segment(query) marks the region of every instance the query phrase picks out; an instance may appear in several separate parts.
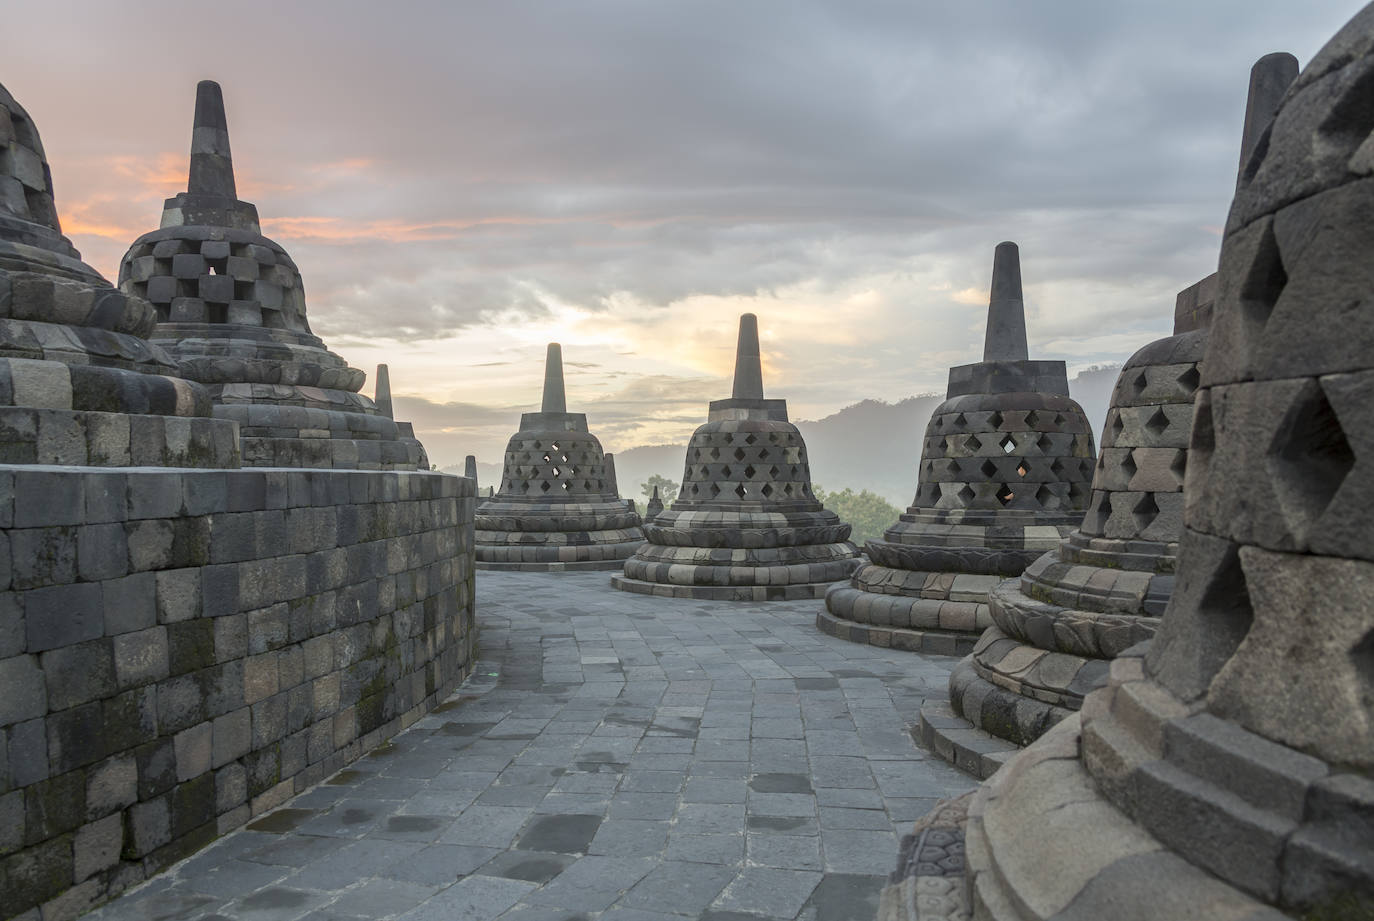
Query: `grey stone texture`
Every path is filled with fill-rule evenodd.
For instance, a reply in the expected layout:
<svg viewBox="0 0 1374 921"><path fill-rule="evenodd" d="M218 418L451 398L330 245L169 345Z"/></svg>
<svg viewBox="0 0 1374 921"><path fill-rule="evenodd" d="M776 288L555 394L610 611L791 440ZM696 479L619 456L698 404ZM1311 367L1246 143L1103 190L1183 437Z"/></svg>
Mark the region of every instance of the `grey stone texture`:
<svg viewBox="0 0 1374 921"><path fill-rule="evenodd" d="M1203 373L1203 360L1216 291L1215 275L1178 294L1174 335L1145 346L1126 362L1118 379L1107 418L1089 509L1079 529L1029 567L1018 580L1001 583L988 597L993 624L951 678L951 706L972 726L1023 746L1035 740L1055 723L1081 707L1084 694L1107 681L1107 660L1152 636L1173 590L1179 538L1183 529L1184 486L1195 395ZM1289 54L1263 56L1252 68L1242 147L1251 151L1271 122L1284 90L1297 75L1297 61Z"/></svg>
<svg viewBox="0 0 1374 921"><path fill-rule="evenodd" d="M647 542L625 561L623 574L611 577L613 588L652 595L740 601L787 600L822 597L830 584L848 577L859 563L859 552L849 540L850 528L814 497L804 439L788 420L785 400L763 398L756 316L746 313L740 319L733 397L710 403L708 421L694 432L688 446L681 490L670 508L659 511L644 529Z"/></svg>
<svg viewBox="0 0 1374 921"><path fill-rule="evenodd" d="M95 911L90 921L175 917L190 921L230 918L411 919L662 921L850 921L873 918L904 827L938 801L971 790L972 780L919 748L899 726L924 702L941 699L951 660L845 643L813 630L814 600L741 604L607 592L604 573L483 572L477 587L483 658L452 696L379 749L219 841L152 882Z"/></svg>
<svg viewBox="0 0 1374 921"><path fill-rule="evenodd" d="M119 289L126 295L152 305L148 320L154 342L167 350L183 378L203 384L213 402L213 416L238 423L243 463L249 466L419 470L430 466L420 443L360 391L366 376L329 350L309 329L302 276L288 254L277 243L261 235L256 206L236 198L224 104L219 84L203 80L197 87L188 190L165 202L160 228L136 239L120 264Z"/></svg>
<svg viewBox="0 0 1374 921"><path fill-rule="evenodd" d="M482 501L477 510L476 550L477 568L533 571L616 570L644 541L639 515L618 498L611 455L605 454L598 439L589 432L585 414L567 412L561 346L548 344L541 411L522 414L519 428L507 445L501 483L495 495ZM475 483L475 458L472 463Z"/></svg>
<svg viewBox="0 0 1374 921"><path fill-rule="evenodd" d="M1367 252L1374 230L1365 194L1370 129L1368 87L1374 78L1374 6L1368 6L1330 41L1293 82L1242 169L1222 246L1212 329L1203 365L1185 483L1185 516L1176 587L1153 641L1122 653L1111 663L1108 685L1085 698L1080 715L1063 721L1009 764L975 796L966 833L975 918L1098 917L1109 903L1114 918L1357 918L1374 912L1374 703L1366 668L1374 625L1374 523L1359 500L1360 470L1372 455L1358 388L1374 374L1374 318Z"/></svg>
<svg viewBox="0 0 1374 921"><path fill-rule="evenodd" d="M238 440L232 424L211 419L210 397L204 387L181 378L176 362L149 338L158 317L146 299L116 290L85 262L62 234L54 203L52 179L37 128L25 110L0 85L0 463L99 466L238 467Z"/></svg>
<svg viewBox="0 0 1374 921"><path fill-rule="evenodd" d="M950 369L947 399L935 409L926 431L916 495L911 506L880 540L866 543L868 560L847 582L831 587L816 623L821 630L847 639L897 648L961 655L971 652L979 634L992 624L987 596L998 583L1019 573L1077 526L1087 505L1095 455L1092 428L1078 404L1069 398L1064 362L1027 360L1018 248L1013 243L1002 243L995 252L984 361Z"/></svg>
<svg viewBox="0 0 1374 921"><path fill-rule="evenodd" d="M988 596L992 624L951 677L951 705L969 726L1025 746L1081 706L1084 694L1106 682L1108 659L1151 636L1172 592L1183 512L1183 490L1192 407L1208 332L1204 327L1147 344L1126 362L1119 376L1108 413L1088 512L1078 529L1028 567L1018 579L1003 581ZM1179 299L1197 303L1191 288Z"/></svg>
<svg viewBox="0 0 1374 921"><path fill-rule="evenodd" d="M0 915L71 917L71 904L87 907L144 879L333 773L422 716L470 672L474 647L472 541L475 484L463 478L416 472L134 469L97 475L75 468L0 466L0 519L7 522L0 597L0 726Z"/></svg>

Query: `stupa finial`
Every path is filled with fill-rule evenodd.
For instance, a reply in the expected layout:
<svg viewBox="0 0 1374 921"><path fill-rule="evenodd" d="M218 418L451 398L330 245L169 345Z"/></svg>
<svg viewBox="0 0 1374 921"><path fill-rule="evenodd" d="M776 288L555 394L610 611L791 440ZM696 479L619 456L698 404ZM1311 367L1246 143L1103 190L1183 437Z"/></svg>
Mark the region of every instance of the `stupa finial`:
<svg viewBox="0 0 1374 921"><path fill-rule="evenodd" d="M394 413L389 380L389 369L387 363L377 365L374 402L380 412L387 417L394 419Z"/></svg>
<svg viewBox="0 0 1374 921"><path fill-rule="evenodd" d="M995 251L990 300L985 338L984 361L1028 360L1028 352L1018 246L1010 241L998 244Z"/></svg>
<svg viewBox="0 0 1374 921"><path fill-rule="evenodd" d="M557 343L548 343L547 350L544 385L541 409L544 413L567 413L561 346Z"/></svg>
<svg viewBox="0 0 1374 921"><path fill-rule="evenodd" d="M1298 76L1299 66L1297 59L1288 52L1274 52L1263 56L1252 66L1244 119L1239 169L1242 177L1248 162L1265 130L1269 127L1288 88Z"/></svg>
<svg viewBox="0 0 1374 921"><path fill-rule="evenodd" d="M236 200L237 196L221 85L213 81L205 80L198 83L194 118L188 187L189 193L218 196Z"/></svg>
<svg viewBox="0 0 1374 921"><path fill-rule="evenodd" d="M733 399L743 399L762 400L764 396L757 322L757 317L751 313L742 314L740 319L732 396Z"/></svg>

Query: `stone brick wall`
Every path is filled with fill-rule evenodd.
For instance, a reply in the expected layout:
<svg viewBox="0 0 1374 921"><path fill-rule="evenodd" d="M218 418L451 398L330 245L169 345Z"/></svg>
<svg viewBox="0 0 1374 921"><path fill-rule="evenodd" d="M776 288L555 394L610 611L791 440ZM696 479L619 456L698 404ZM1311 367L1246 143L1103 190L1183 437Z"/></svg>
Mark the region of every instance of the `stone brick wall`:
<svg viewBox="0 0 1374 921"><path fill-rule="evenodd" d="M225 470L108 469L0 466L0 916L12 918L40 905L44 920L70 917L150 875L330 774L424 714L466 675L473 657L473 481L434 473L265 469Z"/></svg>

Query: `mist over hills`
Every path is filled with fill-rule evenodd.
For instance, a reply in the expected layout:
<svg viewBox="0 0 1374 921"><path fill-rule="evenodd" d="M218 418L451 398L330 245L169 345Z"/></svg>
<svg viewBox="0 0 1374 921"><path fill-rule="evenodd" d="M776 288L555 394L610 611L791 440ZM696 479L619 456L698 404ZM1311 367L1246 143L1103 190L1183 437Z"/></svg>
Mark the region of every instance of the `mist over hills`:
<svg viewBox="0 0 1374 921"><path fill-rule="evenodd" d="M821 419L795 421L807 444L813 481L828 490L871 490L900 508L906 508L914 495L924 430L935 407L943 400L942 394L915 395L893 403L872 399L860 401ZM685 444L637 446L614 454L620 495L644 503L640 485L655 473L680 482L683 475ZM1114 365L1086 368L1070 381L1070 395L1081 405L1095 429L1096 444L1100 447L1102 430L1119 367ZM488 486L497 484L502 472L500 464L478 463L478 478L483 496ZM462 474L462 466L449 466L444 471Z"/></svg>

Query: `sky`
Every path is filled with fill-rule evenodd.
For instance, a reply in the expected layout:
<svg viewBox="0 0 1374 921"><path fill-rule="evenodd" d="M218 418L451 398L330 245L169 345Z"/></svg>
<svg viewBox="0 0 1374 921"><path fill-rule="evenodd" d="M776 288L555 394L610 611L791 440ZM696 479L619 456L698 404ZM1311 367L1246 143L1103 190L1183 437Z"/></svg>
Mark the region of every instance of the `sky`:
<svg viewBox="0 0 1374 921"><path fill-rule="evenodd" d="M9 16L0 79L38 124L50 162L63 229L91 264L113 281L127 245L158 224L162 200L185 187L196 81L214 78L224 90L240 197L258 205L264 233L288 248L304 275L310 327L356 368L388 362L399 418L410 418L439 467L471 454L495 463L519 418L539 401L545 342L563 343L570 410L584 411L607 450L685 441L713 399L729 396L738 314L759 315L767 395L787 398L793 419L817 419L865 398L891 400L943 390L948 366L980 359L993 249L1003 239L1020 244L1031 357L1066 360L1070 371L1119 361L1170 330L1174 293L1213 271L1235 176L1249 67L1262 54L1285 49L1305 63L1362 4L1348 0L968 0L961 2L850 0L541 0L537 2L177 2L22 0L23 16Z"/></svg>

